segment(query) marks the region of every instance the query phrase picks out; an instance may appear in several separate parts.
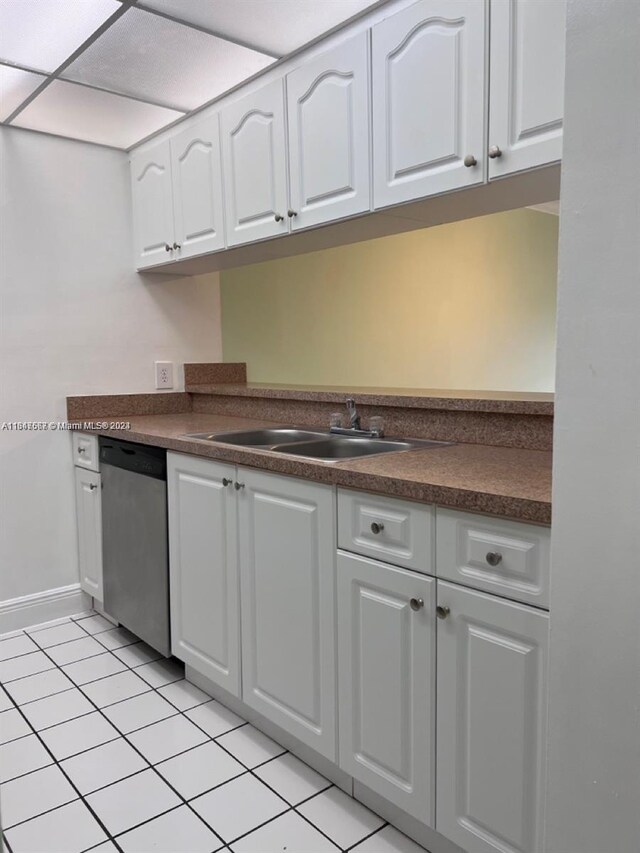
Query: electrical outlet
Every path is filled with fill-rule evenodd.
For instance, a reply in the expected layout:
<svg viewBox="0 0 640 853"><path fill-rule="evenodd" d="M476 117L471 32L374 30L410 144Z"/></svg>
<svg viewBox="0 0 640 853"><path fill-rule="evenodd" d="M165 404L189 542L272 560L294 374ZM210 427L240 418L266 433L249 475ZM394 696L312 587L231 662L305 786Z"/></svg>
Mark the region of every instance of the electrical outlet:
<svg viewBox="0 0 640 853"><path fill-rule="evenodd" d="M168 361L155 361L155 385L156 389L169 389L173 388L173 363Z"/></svg>

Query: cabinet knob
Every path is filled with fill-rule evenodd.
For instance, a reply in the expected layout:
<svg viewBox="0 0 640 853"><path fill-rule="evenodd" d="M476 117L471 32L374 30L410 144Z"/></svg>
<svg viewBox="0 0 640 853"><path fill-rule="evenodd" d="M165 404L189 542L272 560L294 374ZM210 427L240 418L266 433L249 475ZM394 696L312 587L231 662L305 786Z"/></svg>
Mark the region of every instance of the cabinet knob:
<svg viewBox="0 0 640 853"><path fill-rule="evenodd" d="M443 620L448 617L450 613L450 609L448 606L438 605L436 608L436 614L439 619Z"/></svg>
<svg viewBox="0 0 640 853"><path fill-rule="evenodd" d="M488 157L492 159L500 158L502 156L502 152L498 145L492 145L488 151Z"/></svg>
<svg viewBox="0 0 640 853"><path fill-rule="evenodd" d="M424 607L424 600L421 598L411 598L409 603L412 610L414 611L418 611Z"/></svg>
<svg viewBox="0 0 640 853"><path fill-rule="evenodd" d="M465 167L473 167L477 165L477 160L474 155L470 154L465 156L463 162Z"/></svg>
<svg viewBox="0 0 640 853"><path fill-rule="evenodd" d="M245 484L236 481L234 485L235 490L238 491L245 488Z"/></svg>
<svg viewBox="0 0 640 853"><path fill-rule="evenodd" d="M179 244L176 242L174 242L172 247L174 250L181 249L181 244Z"/></svg>
<svg viewBox="0 0 640 853"><path fill-rule="evenodd" d="M384 529L384 524L381 522L373 522L370 527L372 533L376 535L380 534Z"/></svg>
<svg viewBox="0 0 640 853"><path fill-rule="evenodd" d="M292 209L288 209L287 214L289 218L293 218L293 217L297 216L297 211L295 211Z"/></svg>
<svg viewBox="0 0 640 853"><path fill-rule="evenodd" d="M231 486L233 482L232 479L226 478L222 478L222 485L225 487Z"/></svg>
<svg viewBox="0 0 640 853"><path fill-rule="evenodd" d="M79 455L80 454L85 454L86 452L86 448L82 447L78 447L77 451Z"/></svg>
<svg viewBox="0 0 640 853"><path fill-rule="evenodd" d="M497 566L501 563L502 559L502 554L498 552L488 552L486 555L486 561L489 565L493 567Z"/></svg>
<svg viewBox="0 0 640 853"><path fill-rule="evenodd" d="M284 217L281 215L277 213L274 216L274 218L276 222L279 222L283 221Z"/></svg>
<svg viewBox="0 0 640 853"><path fill-rule="evenodd" d="M170 252L172 249L171 245L167 243L166 242L164 247L166 252Z"/></svg>
<svg viewBox="0 0 640 853"><path fill-rule="evenodd" d="M92 491L97 489L97 484L91 483L89 485L89 489Z"/></svg>

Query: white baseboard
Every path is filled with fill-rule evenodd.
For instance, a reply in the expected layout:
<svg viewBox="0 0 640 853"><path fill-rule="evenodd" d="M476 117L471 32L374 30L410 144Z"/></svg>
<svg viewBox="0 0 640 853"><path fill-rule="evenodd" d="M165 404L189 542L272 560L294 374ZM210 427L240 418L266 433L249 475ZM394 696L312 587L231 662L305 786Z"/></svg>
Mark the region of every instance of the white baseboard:
<svg viewBox="0 0 640 853"><path fill-rule="evenodd" d="M0 634L6 633L91 609L92 598L81 590L80 583L66 586L8 600L0 601Z"/></svg>

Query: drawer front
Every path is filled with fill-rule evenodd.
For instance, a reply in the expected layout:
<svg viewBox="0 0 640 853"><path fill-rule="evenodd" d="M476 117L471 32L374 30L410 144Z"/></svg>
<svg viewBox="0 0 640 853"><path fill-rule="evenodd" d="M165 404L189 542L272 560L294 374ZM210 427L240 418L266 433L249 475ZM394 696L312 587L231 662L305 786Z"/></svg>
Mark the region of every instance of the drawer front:
<svg viewBox="0 0 640 853"><path fill-rule="evenodd" d="M438 508L436 514L436 575L440 577L516 600L547 608L549 593L549 556L550 534L549 528Z"/></svg>
<svg viewBox="0 0 640 853"><path fill-rule="evenodd" d="M81 433L72 433L72 444L74 465L94 471L99 471L99 453L98 440L97 436Z"/></svg>
<svg viewBox="0 0 640 853"><path fill-rule="evenodd" d="M341 549L425 573L433 573L434 507L423 504L343 489L338 490L338 542Z"/></svg>

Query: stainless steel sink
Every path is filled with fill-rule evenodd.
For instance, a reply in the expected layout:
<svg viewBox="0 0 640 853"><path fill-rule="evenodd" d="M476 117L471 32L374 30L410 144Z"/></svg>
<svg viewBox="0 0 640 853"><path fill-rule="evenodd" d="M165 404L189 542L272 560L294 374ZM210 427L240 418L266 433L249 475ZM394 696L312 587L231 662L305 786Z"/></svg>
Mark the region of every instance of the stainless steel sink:
<svg viewBox="0 0 640 853"><path fill-rule="evenodd" d="M423 448L448 446L449 442L422 440L404 440L338 435L321 430L307 430L299 428L269 428L256 430L245 430L222 433L190 433L188 437L246 447L265 449L286 454L331 461Z"/></svg>
<svg viewBox="0 0 640 853"><path fill-rule="evenodd" d="M325 437L327 433L319 430L315 431L292 428L266 428L255 430L245 430L222 433L200 433L190 434L189 437L241 446L268 448L285 443L304 442Z"/></svg>
<svg viewBox="0 0 640 853"><path fill-rule="evenodd" d="M324 439L294 444L282 444L274 448L276 452L329 460L336 460L414 449L417 445L410 442L392 440L337 436L331 436Z"/></svg>

